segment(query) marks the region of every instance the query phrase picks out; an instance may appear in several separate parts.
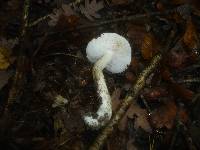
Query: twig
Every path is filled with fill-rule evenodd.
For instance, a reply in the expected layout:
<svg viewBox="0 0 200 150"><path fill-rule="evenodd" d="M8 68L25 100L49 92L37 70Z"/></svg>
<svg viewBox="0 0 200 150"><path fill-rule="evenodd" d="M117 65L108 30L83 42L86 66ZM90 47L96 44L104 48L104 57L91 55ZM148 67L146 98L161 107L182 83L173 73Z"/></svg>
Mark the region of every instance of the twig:
<svg viewBox="0 0 200 150"><path fill-rule="evenodd" d="M25 36L27 31L28 25L29 12L30 0L25 0L24 3L23 18L22 31L21 29L20 39L19 37L21 46L19 50L19 55L17 61L17 63L16 72L14 76L12 85L9 92L8 99L7 103L4 110L4 114L7 114L9 111L9 107L15 102L17 98L19 98L22 93L23 85L25 84L26 80L25 74L25 70L27 62L27 60L24 53L25 50L24 45Z"/></svg>
<svg viewBox="0 0 200 150"><path fill-rule="evenodd" d="M200 83L200 78L193 78L191 79L184 79L180 81L177 82L179 83Z"/></svg>
<svg viewBox="0 0 200 150"><path fill-rule="evenodd" d="M103 129L101 133L96 139L92 146L88 149L91 150L99 150L101 146L102 146L104 142L112 132L114 129L114 125L116 125L119 121L126 111L128 107L129 107L133 100L136 100L137 97L142 88L144 87L145 83L146 80L149 75L158 65L162 57L161 58L161 54L157 54L152 60L150 64L139 76L133 88L132 92L127 95L120 107L107 126Z"/></svg>
<svg viewBox="0 0 200 150"><path fill-rule="evenodd" d="M42 56L41 57L41 58L45 58L51 56L59 56L60 55L73 57L81 60L86 60L83 58L72 54L64 53L52 53Z"/></svg>
<svg viewBox="0 0 200 150"><path fill-rule="evenodd" d="M30 22L29 27L32 27L43 21L47 19L50 15L49 14L44 16L40 18L39 18L31 23Z"/></svg>

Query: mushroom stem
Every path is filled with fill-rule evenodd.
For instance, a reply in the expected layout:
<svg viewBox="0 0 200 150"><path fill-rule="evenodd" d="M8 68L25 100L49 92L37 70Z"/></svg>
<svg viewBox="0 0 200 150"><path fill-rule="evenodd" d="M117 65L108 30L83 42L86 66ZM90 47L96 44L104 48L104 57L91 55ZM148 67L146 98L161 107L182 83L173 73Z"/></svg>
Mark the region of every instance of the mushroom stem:
<svg viewBox="0 0 200 150"><path fill-rule="evenodd" d="M99 96L101 100L101 103L99 109L98 109L96 114L95 117L91 116L85 116L84 119L85 123L90 127L94 129L97 129L105 125L110 119L112 115L111 98L107 87L103 73L103 70L109 62L110 62L113 55L113 52L107 52L104 56L99 59L94 65L93 70L93 78L97 85L97 91Z"/></svg>

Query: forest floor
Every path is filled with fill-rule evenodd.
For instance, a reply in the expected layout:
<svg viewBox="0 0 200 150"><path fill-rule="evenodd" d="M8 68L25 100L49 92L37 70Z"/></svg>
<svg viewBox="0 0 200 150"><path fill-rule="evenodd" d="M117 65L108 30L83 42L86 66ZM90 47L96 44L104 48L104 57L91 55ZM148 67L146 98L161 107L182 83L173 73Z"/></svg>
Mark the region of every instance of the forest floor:
<svg viewBox="0 0 200 150"><path fill-rule="evenodd" d="M74 1L66 0L0 0L0 115L0 146L2 150L82 150L91 149L94 143L100 143L93 149L116 150L171 150L175 149L186 150L200 150L200 49L200 3L196 0L109 0L78 0ZM112 100L113 116L118 116L119 110L124 110L118 120L113 122L114 118L104 127L97 130L92 130L84 123L83 116L91 112L96 112L100 104L95 83L92 76L92 65L86 57L86 46L90 40L97 37L102 33L110 32L124 36L130 43L132 50L132 60L127 70L119 74L114 74L104 71L106 81ZM133 96L131 101L127 103L125 109L121 109L128 96ZM103 135L104 139L100 142L98 138ZM142 79L142 84L139 84L140 79ZM155 61L156 56L160 58ZM111 129L108 133L106 129Z"/></svg>

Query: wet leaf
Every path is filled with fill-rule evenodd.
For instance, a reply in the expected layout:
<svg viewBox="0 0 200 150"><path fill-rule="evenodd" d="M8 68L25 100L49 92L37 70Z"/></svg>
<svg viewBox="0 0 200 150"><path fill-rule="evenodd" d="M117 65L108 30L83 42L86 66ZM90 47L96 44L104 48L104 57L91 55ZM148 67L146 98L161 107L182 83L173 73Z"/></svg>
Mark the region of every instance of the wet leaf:
<svg viewBox="0 0 200 150"><path fill-rule="evenodd" d="M100 18L100 16L97 12L103 8L104 8L104 4L103 1L101 1L97 2L96 0L92 0L91 3L89 0L85 0L85 5L83 6L82 4L79 8L82 14L86 16L89 20L94 21L94 18Z"/></svg>
<svg viewBox="0 0 200 150"><path fill-rule="evenodd" d="M10 39L8 40L4 38L1 38L0 41L0 69L3 70L7 69L10 65L11 64L13 63L15 58L12 55L12 48L18 43L18 39Z"/></svg>
<svg viewBox="0 0 200 150"><path fill-rule="evenodd" d="M184 122L186 122L188 118L187 114L183 108L178 109L174 101L168 101L157 109L153 111L151 115L150 116L150 121L153 126L153 127L158 128L162 128L166 127L166 128L170 129L174 126L175 120L176 119L178 114L178 119L179 119Z"/></svg>
<svg viewBox="0 0 200 150"><path fill-rule="evenodd" d="M148 60L152 58L158 50L157 51L158 42L157 44L156 40L152 34L148 33L147 33L144 37L141 48L141 51L143 58Z"/></svg>
<svg viewBox="0 0 200 150"><path fill-rule="evenodd" d="M183 38L184 43L191 49L196 49L198 48L197 44L198 42L198 38L196 28L193 23L191 19L190 18L187 22L186 26L186 30L184 35Z"/></svg>
<svg viewBox="0 0 200 150"><path fill-rule="evenodd" d="M7 83L9 79L12 75L12 72L10 71L1 71L0 69L0 89L2 89Z"/></svg>
<svg viewBox="0 0 200 150"><path fill-rule="evenodd" d="M11 57L11 51L10 50L3 47L0 47L0 69L3 70L7 69L10 65L11 64L13 63L14 59L15 58Z"/></svg>
<svg viewBox="0 0 200 150"><path fill-rule="evenodd" d="M51 26L57 26L55 25L60 24L70 25L72 26L77 23L78 17L76 13L70 6L66 4L62 4L61 8L55 9L52 11L54 12L49 15L50 19L48 23L50 27Z"/></svg>
<svg viewBox="0 0 200 150"><path fill-rule="evenodd" d="M189 54L184 51L177 52L175 51L171 51L169 54L169 65L174 68L180 69L186 66L189 59Z"/></svg>
<svg viewBox="0 0 200 150"><path fill-rule="evenodd" d="M147 89L149 88L144 89L144 90L142 94L144 96L145 100L150 101L148 102L158 101L158 99L164 97L168 95L168 93L166 89L161 87L153 87L155 88Z"/></svg>
<svg viewBox="0 0 200 150"><path fill-rule="evenodd" d="M184 100L185 99L191 101L194 95L194 92L188 89L183 85L177 83L173 83L170 85L173 90L174 94L178 95L180 97Z"/></svg>
<svg viewBox="0 0 200 150"><path fill-rule="evenodd" d="M142 25L129 24L128 28L127 35L129 38L132 43L133 41L133 45L136 49L140 49L143 42L144 37L146 34L146 30L144 26Z"/></svg>
<svg viewBox="0 0 200 150"><path fill-rule="evenodd" d="M138 102L133 102L122 119L119 124L118 128L120 129L118 130L124 131L126 129L127 125L128 118L133 119L134 119L134 127L137 131L138 128L142 128L143 129L147 132L151 132L152 130L149 123L147 117L148 119L148 114L146 110L141 108L137 103Z"/></svg>

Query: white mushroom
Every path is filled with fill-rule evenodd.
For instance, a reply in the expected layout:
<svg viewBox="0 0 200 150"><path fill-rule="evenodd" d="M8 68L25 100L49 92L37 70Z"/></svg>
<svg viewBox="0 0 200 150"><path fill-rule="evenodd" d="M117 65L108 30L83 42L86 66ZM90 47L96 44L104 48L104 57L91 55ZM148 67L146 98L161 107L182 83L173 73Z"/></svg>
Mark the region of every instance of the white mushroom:
<svg viewBox="0 0 200 150"><path fill-rule="evenodd" d="M99 108L97 112L94 116L90 115L84 116L84 120L86 124L90 127L94 129L97 129L105 125L110 119L112 115L111 98L107 87L105 81L104 77L103 72L102 72L104 68L112 73L120 73L124 71L130 63L131 61L131 48L129 42L123 37L115 33L103 33L100 37L91 40L88 44L86 49L87 57L88 58L90 62L95 63L93 69L93 77L97 85L97 91L99 96L101 100L101 103Z"/></svg>

